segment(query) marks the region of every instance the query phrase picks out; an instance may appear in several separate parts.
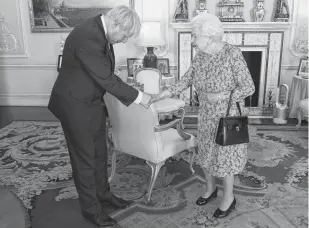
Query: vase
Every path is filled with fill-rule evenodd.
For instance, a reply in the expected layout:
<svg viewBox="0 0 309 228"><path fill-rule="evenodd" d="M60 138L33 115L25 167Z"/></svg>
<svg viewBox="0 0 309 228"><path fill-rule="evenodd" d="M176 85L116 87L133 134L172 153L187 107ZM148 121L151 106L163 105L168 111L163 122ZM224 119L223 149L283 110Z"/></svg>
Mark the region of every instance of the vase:
<svg viewBox="0 0 309 228"><path fill-rule="evenodd" d="M155 48L151 47L147 47L147 53L144 57L143 62L143 67L146 68L157 68L157 57L154 53L153 49Z"/></svg>

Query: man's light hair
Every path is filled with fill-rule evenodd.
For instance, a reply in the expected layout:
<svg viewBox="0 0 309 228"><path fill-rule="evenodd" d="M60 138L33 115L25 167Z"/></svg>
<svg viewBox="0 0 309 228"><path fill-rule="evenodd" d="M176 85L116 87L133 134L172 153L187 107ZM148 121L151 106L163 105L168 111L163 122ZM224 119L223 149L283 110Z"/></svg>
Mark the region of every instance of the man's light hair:
<svg viewBox="0 0 309 228"><path fill-rule="evenodd" d="M205 35L211 37L218 38L222 39L224 32L222 26L222 24L218 17L208 13L204 13L196 16L191 20L191 25L194 27L198 27L200 35Z"/></svg>
<svg viewBox="0 0 309 228"><path fill-rule="evenodd" d="M137 13L132 9L126 6L121 5L114 8L107 12L106 16L110 18L114 23L118 25L126 31L127 31L128 38L129 37L135 36L139 34L141 28L141 24L140 19Z"/></svg>

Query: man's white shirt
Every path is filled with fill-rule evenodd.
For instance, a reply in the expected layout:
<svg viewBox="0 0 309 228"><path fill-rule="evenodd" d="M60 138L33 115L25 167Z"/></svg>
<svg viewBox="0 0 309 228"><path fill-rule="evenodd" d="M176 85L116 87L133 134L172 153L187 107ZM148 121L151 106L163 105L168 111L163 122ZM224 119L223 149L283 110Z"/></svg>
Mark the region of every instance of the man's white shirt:
<svg viewBox="0 0 309 228"><path fill-rule="evenodd" d="M139 104L141 102L143 95L143 93L142 92L138 90L138 95L134 102L135 103ZM101 17L101 19L105 33L106 36L107 34L107 30L104 18L103 14Z"/></svg>

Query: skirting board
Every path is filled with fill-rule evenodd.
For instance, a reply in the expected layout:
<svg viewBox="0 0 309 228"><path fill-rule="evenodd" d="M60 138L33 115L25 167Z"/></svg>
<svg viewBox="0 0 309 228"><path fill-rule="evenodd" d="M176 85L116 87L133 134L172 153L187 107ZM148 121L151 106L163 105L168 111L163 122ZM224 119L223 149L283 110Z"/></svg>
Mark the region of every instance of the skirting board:
<svg viewBox="0 0 309 228"><path fill-rule="evenodd" d="M54 115L46 108L48 107L37 107L31 106L33 107L27 106L0 106L0 128L1 128L9 124L13 121L23 121L21 120L28 121L58 121Z"/></svg>
<svg viewBox="0 0 309 228"><path fill-rule="evenodd" d="M46 107L48 103L50 96L49 94L36 94L16 95L4 95L0 94L0 106L40 106Z"/></svg>

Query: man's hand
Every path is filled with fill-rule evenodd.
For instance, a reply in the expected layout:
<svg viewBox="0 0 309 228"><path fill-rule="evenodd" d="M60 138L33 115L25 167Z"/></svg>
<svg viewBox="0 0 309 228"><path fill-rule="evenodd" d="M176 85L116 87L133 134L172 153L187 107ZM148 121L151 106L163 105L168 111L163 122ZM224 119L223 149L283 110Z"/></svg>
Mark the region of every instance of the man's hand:
<svg viewBox="0 0 309 228"><path fill-rule="evenodd" d="M140 104L141 105L148 109L149 108L151 104L164 99L167 98L171 97L173 95L168 91L166 90L156 95L150 95L146 93L143 92L143 96L141 101Z"/></svg>
<svg viewBox="0 0 309 228"><path fill-rule="evenodd" d="M156 95L153 95L151 101L151 103L155 103L156 102L164 99L167 98L171 97L172 95L169 91L165 90L166 91L163 91L160 93Z"/></svg>
<svg viewBox="0 0 309 228"><path fill-rule="evenodd" d="M142 101L141 99L140 105L141 105L148 109L150 107L151 103L150 100L151 102L152 97L148 94L143 92Z"/></svg>

